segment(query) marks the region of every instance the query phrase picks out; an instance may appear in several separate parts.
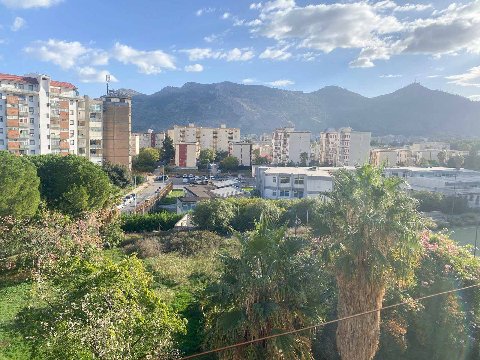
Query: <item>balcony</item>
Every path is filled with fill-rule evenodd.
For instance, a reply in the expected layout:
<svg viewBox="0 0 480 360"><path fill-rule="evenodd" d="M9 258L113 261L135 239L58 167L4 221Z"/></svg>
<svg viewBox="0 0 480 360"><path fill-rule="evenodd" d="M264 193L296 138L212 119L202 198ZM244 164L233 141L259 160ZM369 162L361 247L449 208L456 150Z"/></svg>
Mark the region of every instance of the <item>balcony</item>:
<svg viewBox="0 0 480 360"><path fill-rule="evenodd" d="M7 149L10 150L19 150L20 148L20 142L16 141L9 141L7 145Z"/></svg>
<svg viewBox="0 0 480 360"><path fill-rule="evenodd" d="M13 120L9 119L11 120L7 120L7 127L19 127L19 122L18 118L17 120Z"/></svg>
<svg viewBox="0 0 480 360"><path fill-rule="evenodd" d="M67 132L60 132L60 140L65 140L69 138L69 133Z"/></svg>

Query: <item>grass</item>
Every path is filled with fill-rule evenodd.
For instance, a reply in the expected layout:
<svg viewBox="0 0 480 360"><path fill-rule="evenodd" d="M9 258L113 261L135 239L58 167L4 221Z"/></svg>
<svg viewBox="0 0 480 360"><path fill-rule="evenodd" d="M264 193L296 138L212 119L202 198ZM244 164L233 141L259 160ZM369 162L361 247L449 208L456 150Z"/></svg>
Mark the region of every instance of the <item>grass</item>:
<svg viewBox="0 0 480 360"><path fill-rule="evenodd" d="M6 281L0 279L4 284L0 285L0 359L5 360L10 360L29 359L31 356L29 348L21 336L12 332L11 329L16 316L28 303L30 297L31 283L26 281L21 282L17 281Z"/></svg>
<svg viewBox="0 0 480 360"><path fill-rule="evenodd" d="M183 196L184 194L183 190L179 189L175 189L171 191L170 192L170 193L162 199L161 200L159 203L161 205L167 205L176 204L177 198Z"/></svg>

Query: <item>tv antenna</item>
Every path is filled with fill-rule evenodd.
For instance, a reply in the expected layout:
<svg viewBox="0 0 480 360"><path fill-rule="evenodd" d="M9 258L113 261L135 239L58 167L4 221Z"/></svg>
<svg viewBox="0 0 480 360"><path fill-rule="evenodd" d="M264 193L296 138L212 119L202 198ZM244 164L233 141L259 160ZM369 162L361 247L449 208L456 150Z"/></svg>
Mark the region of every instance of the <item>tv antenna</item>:
<svg viewBox="0 0 480 360"><path fill-rule="evenodd" d="M106 94L108 97L109 92L109 88L110 76L108 73L106 76L105 74L106 86Z"/></svg>

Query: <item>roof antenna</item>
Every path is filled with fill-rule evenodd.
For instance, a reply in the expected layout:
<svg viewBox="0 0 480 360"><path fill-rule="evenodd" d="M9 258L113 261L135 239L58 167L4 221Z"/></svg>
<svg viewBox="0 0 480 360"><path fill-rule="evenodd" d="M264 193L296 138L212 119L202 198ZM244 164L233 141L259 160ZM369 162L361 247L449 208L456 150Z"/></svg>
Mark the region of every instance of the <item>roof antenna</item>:
<svg viewBox="0 0 480 360"><path fill-rule="evenodd" d="M109 93L109 88L110 76L108 73L106 76L105 74L106 84L106 91L107 89L106 94L108 97Z"/></svg>

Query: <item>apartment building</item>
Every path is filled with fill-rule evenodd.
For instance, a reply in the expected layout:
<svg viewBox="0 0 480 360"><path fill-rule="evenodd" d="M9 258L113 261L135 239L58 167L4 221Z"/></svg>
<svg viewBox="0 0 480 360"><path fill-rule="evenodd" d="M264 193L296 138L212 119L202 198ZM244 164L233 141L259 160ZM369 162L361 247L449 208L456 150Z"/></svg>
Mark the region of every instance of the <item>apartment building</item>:
<svg viewBox="0 0 480 360"><path fill-rule="evenodd" d="M103 101L99 99L94 99L84 96L79 110L78 129L78 135L77 154L86 157L93 162L100 165L103 163Z"/></svg>
<svg viewBox="0 0 480 360"><path fill-rule="evenodd" d="M371 134L370 132L362 132L354 131L348 127L336 130L331 128L321 132L318 143L316 147L316 157L319 163L331 166L352 166L365 164L369 161Z"/></svg>
<svg viewBox="0 0 480 360"><path fill-rule="evenodd" d="M163 147L163 142L165 139L165 134L166 133L162 132L157 133L150 129L145 133L134 133L139 139L139 145L140 149L145 148L153 148L162 149Z"/></svg>
<svg viewBox="0 0 480 360"><path fill-rule="evenodd" d="M103 156L104 160L115 164L123 165L130 169L131 165L130 140L131 128L131 98L123 95L112 92L110 94L102 97L103 103Z"/></svg>
<svg viewBox="0 0 480 360"><path fill-rule="evenodd" d="M307 161L310 157L310 151L311 133L308 131L295 131L294 128L282 128L274 130L272 137L272 164L286 164L292 162L297 164L301 162L303 154L307 154Z"/></svg>
<svg viewBox="0 0 480 360"><path fill-rule="evenodd" d="M252 162L251 163L252 157L252 144L247 142L238 142L234 143L232 142L229 146L229 155L235 157L239 160L239 165L242 166L251 166Z"/></svg>
<svg viewBox="0 0 480 360"><path fill-rule="evenodd" d="M139 134L133 133L132 133L130 137L130 154L132 157L138 155L140 151L140 138Z"/></svg>
<svg viewBox="0 0 480 360"><path fill-rule="evenodd" d="M230 143L240 141L240 128L230 128L223 124L219 128L197 127L192 122L187 126L181 126L175 125L173 129L168 130L168 135L173 141L174 145L180 143L187 143L198 142L199 149L211 149L216 152L223 151L228 152Z"/></svg>
<svg viewBox="0 0 480 360"><path fill-rule="evenodd" d="M200 150L199 149L198 142L183 142L175 144L175 166L182 168L196 168L196 161L199 155Z"/></svg>
<svg viewBox="0 0 480 360"><path fill-rule="evenodd" d="M76 86L69 83L52 80L47 75L31 74L23 76L0 74L0 150L7 150L16 154L77 154L77 135L78 117L82 114L81 107L83 98L79 97Z"/></svg>
<svg viewBox="0 0 480 360"><path fill-rule="evenodd" d="M398 149L389 149L391 148L385 149L382 148L378 149L372 149L370 153L370 163L375 166L396 166L397 164L397 157Z"/></svg>

